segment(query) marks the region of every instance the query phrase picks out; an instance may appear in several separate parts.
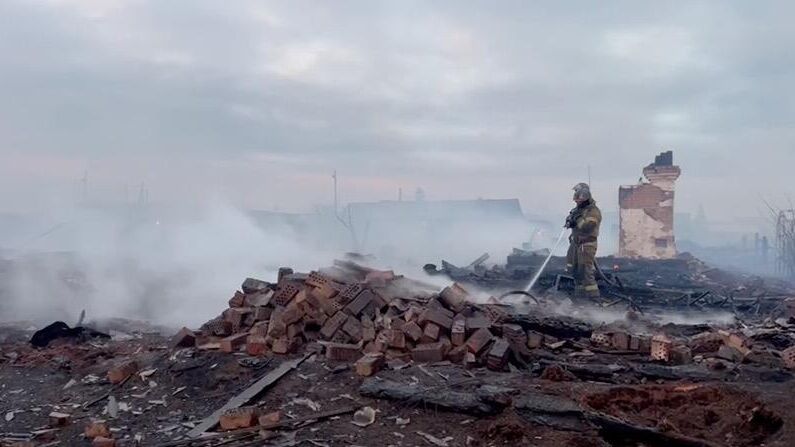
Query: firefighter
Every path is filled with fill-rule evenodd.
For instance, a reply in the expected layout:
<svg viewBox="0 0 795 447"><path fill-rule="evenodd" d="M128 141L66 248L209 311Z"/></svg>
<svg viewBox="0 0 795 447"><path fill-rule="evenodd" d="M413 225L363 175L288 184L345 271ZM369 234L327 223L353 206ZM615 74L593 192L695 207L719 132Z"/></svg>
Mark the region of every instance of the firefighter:
<svg viewBox="0 0 795 447"><path fill-rule="evenodd" d="M589 186L584 183L580 183L575 186L573 199L576 205L571 211L566 220L565 227L572 230L569 240L570 244L567 255L567 270L572 273L575 281L575 296L581 297L596 298L600 296L599 289L595 277L595 261L600 224L602 219L600 211L592 197Z"/></svg>

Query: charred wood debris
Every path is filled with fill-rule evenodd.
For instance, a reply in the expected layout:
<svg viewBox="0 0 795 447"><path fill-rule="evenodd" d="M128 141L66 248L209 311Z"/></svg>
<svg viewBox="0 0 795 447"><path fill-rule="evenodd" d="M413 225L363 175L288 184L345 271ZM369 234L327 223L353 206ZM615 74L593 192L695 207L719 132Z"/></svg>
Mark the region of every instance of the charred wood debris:
<svg viewBox="0 0 795 447"><path fill-rule="evenodd" d="M442 266L426 265L426 272L452 279L452 285L441 288L388 271L369 268L349 260L337 260L332 266L303 274L283 267L274 283L247 277L221 314L195 329L183 328L170 339L168 348L151 352L104 353L108 391L69 408L60 407L49 416L50 424L25 433L0 433L0 445L45 445L63 425L80 423L85 429L81 436L95 446L134 445L187 446L299 445L279 434L344 415L363 428L376 418L371 407L340 404L305 417L285 418L277 411L267 411L261 403L269 388L304 364L322 359L333 372L348 369L360 379L359 396L396 401L478 416L499 414L507 408L548 425L587 427L605 435L656 445L714 445L710 441L635 423L584 403L553 395L502 386L500 376L522 375L551 382L590 382L621 385L673 382L786 382L795 368L795 292L785 283L737 275L709 268L690 256L664 261L600 258L599 278L603 301L581 303L567 296L572 280L563 273L563 261L555 257L535 289L518 301L505 298L514 290L521 290L545 255L516 249L503 266L485 267L486 254L462 268L442 260ZM114 409L112 400L130 379L207 368L206 355L234 355L267 372L203 417L161 433L157 443L110 430ZM717 310L730 313L736 318L730 323L660 324L654 313L667 310L706 313ZM567 299L570 306L624 311L626 317L607 324L573 314L562 316L558 306ZM72 329L62 323L48 329L46 342L52 342L53 333L66 333L71 341L100 346L108 335L86 328L76 340ZM431 385L401 381L400 370L418 370L438 381ZM31 358L6 349L0 364L20 365ZM448 445L445 440L423 432L420 436L432 445ZM38 333L33 343L41 347L43 334ZM481 290L494 291L494 296L483 298Z"/></svg>

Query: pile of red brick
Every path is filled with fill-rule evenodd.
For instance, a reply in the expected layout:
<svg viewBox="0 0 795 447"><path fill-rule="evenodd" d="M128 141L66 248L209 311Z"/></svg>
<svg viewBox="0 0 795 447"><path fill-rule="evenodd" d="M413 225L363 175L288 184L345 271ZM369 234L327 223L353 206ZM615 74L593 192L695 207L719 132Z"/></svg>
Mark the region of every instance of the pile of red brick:
<svg viewBox="0 0 795 447"><path fill-rule="evenodd" d="M219 349L225 352L244 351L253 356L294 353L309 342L323 346L327 357L334 361L356 362L356 370L363 375L371 375L390 360L426 363L448 360L470 366L484 365L494 370L505 370L511 349L526 351L528 341L526 332L518 325L504 324L505 309L497 304L476 305L470 302L468 292L457 284L436 293L432 287L386 271L373 270L348 261L335 261L335 266L306 274L293 273L291 269L281 268L276 285L248 277L229 301L229 307L218 317L205 323L197 333L184 328L175 338L174 346L196 346L202 349Z"/></svg>

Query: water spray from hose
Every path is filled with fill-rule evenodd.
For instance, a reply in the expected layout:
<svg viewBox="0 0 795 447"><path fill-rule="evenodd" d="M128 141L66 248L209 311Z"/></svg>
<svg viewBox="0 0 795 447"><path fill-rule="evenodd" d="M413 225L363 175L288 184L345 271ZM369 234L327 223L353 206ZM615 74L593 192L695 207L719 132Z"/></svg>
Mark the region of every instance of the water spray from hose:
<svg viewBox="0 0 795 447"><path fill-rule="evenodd" d="M568 228L563 228L556 242L550 251L547 257L538 270L532 279L529 284L524 291L529 293L532 288L536 283L547 266L551 258L563 239Z"/></svg>

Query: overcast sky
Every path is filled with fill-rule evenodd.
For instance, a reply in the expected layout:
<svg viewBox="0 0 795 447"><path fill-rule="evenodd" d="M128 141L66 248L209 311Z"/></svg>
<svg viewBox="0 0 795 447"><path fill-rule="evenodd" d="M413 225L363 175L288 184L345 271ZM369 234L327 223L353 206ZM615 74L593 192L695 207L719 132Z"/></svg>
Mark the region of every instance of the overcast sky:
<svg viewBox="0 0 795 447"><path fill-rule="evenodd" d="M677 195L679 211L693 211L702 203L710 216L757 216L760 196L779 203L793 190L792 171L794 163L793 8L789 2L628 2L296 1L0 0L0 210L23 210L73 198L76 182L87 169L92 196L121 201L126 191L145 181L151 200L199 202L209 195L222 195L238 206L303 212L331 201L331 171L338 170L343 201L394 199L402 186L406 198L421 186L429 199L519 197L526 212L563 213L570 208L571 185L584 180L590 164L596 198L608 209L615 208L618 184L635 182L656 153L671 148L683 172Z"/></svg>

